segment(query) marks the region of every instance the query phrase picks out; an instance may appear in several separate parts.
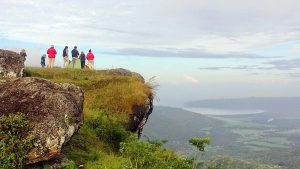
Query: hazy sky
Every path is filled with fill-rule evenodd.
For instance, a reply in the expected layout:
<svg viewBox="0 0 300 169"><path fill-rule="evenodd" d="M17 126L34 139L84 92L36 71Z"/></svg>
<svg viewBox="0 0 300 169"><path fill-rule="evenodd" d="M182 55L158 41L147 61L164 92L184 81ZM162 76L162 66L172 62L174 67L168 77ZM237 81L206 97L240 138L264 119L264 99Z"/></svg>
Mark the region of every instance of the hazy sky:
<svg viewBox="0 0 300 169"><path fill-rule="evenodd" d="M147 79L156 75L156 82L160 84L158 95L161 104L169 104L178 105L187 100L214 98L223 98L257 96L300 96L300 1L296 0L208 0L108 0L92 0L88 1L70 0L61 1L55 0L0 0L0 48L10 49L18 51L22 48L26 48L29 55L26 65L39 66L40 56L46 51L50 44L54 44L60 54L64 45L72 46L77 45L80 50L86 51L91 47L96 55L96 66L100 69L121 67L142 73ZM62 59L59 53L56 64L61 65Z"/></svg>

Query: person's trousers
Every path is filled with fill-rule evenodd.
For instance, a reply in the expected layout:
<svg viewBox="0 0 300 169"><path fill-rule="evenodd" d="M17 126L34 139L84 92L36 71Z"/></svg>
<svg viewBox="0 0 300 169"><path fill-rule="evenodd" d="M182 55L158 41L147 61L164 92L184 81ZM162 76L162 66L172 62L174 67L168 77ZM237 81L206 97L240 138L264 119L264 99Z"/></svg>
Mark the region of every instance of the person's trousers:
<svg viewBox="0 0 300 169"><path fill-rule="evenodd" d="M53 68L54 66L55 58L49 58L48 68Z"/></svg>
<svg viewBox="0 0 300 169"><path fill-rule="evenodd" d="M69 60L68 56L64 56L64 68L67 68L69 64Z"/></svg>
<svg viewBox="0 0 300 169"><path fill-rule="evenodd" d="M73 57L72 56L72 60L73 68L77 67L76 66L77 60L79 58Z"/></svg>
<svg viewBox="0 0 300 169"><path fill-rule="evenodd" d="M88 63L91 67L91 69L94 69L94 60L88 60Z"/></svg>
<svg viewBox="0 0 300 169"><path fill-rule="evenodd" d="M84 69L85 67L85 61L81 61L81 69Z"/></svg>

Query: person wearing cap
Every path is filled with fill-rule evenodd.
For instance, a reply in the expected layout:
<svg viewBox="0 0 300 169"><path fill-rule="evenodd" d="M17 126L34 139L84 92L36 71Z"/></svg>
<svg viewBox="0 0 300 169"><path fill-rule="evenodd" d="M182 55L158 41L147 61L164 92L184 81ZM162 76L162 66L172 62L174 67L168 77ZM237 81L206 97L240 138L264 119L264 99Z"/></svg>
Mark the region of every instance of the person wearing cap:
<svg viewBox="0 0 300 169"><path fill-rule="evenodd" d="M64 66L64 68L68 68L67 67L69 63L69 59L68 55L69 57L68 50L68 46L65 46L65 47L63 51Z"/></svg>
<svg viewBox="0 0 300 169"><path fill-rule="evenodd" d="M71 51L72 57L73 68L75 68L76 64L79 54L78 49L77 51L77 46L74 46L74 49Z"/></svg>
<svg viewBox="0 0 300 169"><path fill-rule="evenodd" d="M94 69L94 55L91 50L90 48L88 55L87 53L87 57L88 63L91 69Z"/></svg>
<svg viewBox="0 0 300 169"><path fill-rule="evenodd" d="M86 56L85 55L83 51L81 51L81 53L79 57L79 58L81 62L81 69L84 69L85 67Z"/></svg>
<svg viewBox="0 0 300 169"><path fill-rule="evenodd" d="M56 57L57 52L54 47L54 45L51 45L51 46L47 51L49 61L48 66L48 68L53 68L55 60L55 55Z"/></svg>

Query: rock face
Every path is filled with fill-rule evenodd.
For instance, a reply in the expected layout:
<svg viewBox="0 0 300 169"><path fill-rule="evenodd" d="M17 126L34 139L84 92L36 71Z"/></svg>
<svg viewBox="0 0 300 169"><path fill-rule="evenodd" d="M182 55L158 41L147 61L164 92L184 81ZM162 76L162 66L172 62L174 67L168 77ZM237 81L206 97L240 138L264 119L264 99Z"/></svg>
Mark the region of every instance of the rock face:
<svg viewBox="0 0 300 169"><path fill-rule="evenodd" d="M23 73L24 65L24 58L17 53L15 52L0 49L0 76L7 77L21 77Z"/></svg>
<svg viewBox="0 0 300 169"><path fill-rule="evenodd" d="M39 78L19 78L14 80L9 80L4 82L0 82L0 114L4 114L6 115L10 113L20 112L25 114L31 125L32 130L29 134L34 135L36 140L34 144L34 148L28 153L28 157L27 164L37 163L38 162L48 160L59 155L62 147L72 136L79 128L83 121L83 104L84 98L83 91L77 86L69 84L58 84Z"/></svg>
<svg viewBox="0 0 300 169"><path fill-rule="evenodd" d="M153 97L151 94L146 101L147 102L143 105L134 105L133 108L134 114L130 116L129 121L129 125L128 127L130 131L137 133L138 138L140 138L141 134L142 134L143 128L145 125L149 117L153 110Z"/></svg>

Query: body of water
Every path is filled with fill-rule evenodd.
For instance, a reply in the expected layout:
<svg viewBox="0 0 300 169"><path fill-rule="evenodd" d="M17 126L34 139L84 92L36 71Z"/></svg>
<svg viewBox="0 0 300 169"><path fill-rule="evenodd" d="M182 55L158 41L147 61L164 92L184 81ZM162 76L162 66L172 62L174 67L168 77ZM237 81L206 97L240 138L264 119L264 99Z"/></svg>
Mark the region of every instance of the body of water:
<svg viewBox="0 0 300 169"><path fill-rule="evenodd" d="M184 109L189 111L201 114L208 115L235 115L252 114L257 114L265 112L262 110L245 110L240 110L224 109L207 108L190 108L184 107Z"/></svg>

